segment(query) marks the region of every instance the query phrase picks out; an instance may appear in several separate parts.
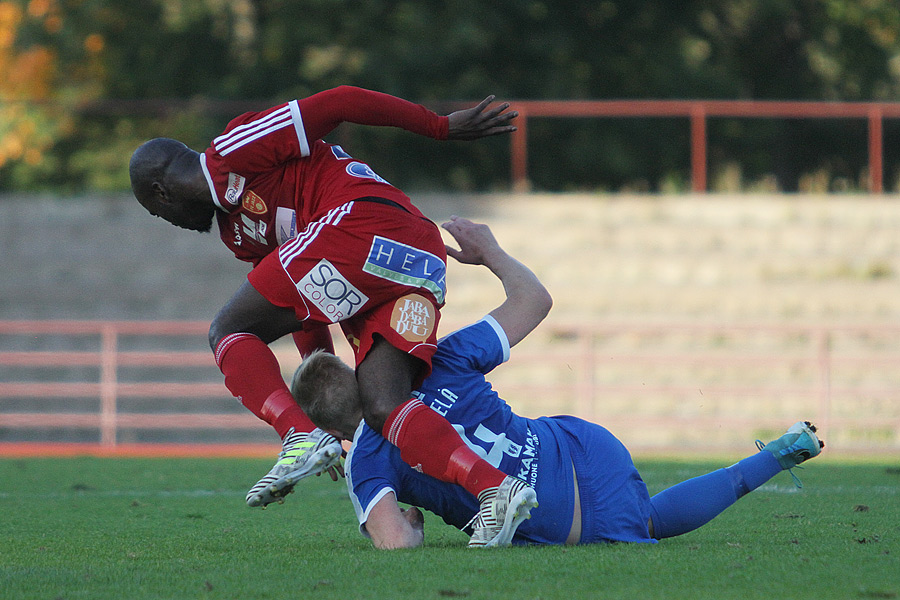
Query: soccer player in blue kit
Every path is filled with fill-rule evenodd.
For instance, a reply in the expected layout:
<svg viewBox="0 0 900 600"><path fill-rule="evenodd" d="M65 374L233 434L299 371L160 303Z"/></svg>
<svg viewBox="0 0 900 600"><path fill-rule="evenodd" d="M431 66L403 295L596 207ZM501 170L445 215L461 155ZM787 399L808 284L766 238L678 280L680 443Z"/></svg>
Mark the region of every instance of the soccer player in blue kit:
<svg viewBox="0 0 900 600"><path fill-rule="evenodd" d="M532 271L502 250L488 227L455 217L442 225L456 240L461 249L447 248L447 253L461 263L487 266L502 282L507 299L481 320L439 340L431 374L414 394L424 403L447 418L476 453L501 470L528 483L537 495L518 498L504 515L484 514L478 500L459 486L428 477L401 460L398 449L364 423L354 371L334 355L318 351L305 358L292 379L291 393L313 422L336 437L353 441L345 462L348 489L363 533L380 549L415 547L424 542L423 514L415 508L401 509L400 502L429 510L457 528L470 532L470 523L478 518L502 525L502 533L486 545L505 545L510 543L565 544L609 542L654 542L695 530L783 470L790 469L819 454L824 444L815 436L815 427L807 422L796 422L782 437L764 446L757 441L759 452L729 467L674 485L651 498L625 446L605 428L572 416L521 418L494 392L484 375L509 359L509 349L531 332L549 312L553 300Z"/></svg>

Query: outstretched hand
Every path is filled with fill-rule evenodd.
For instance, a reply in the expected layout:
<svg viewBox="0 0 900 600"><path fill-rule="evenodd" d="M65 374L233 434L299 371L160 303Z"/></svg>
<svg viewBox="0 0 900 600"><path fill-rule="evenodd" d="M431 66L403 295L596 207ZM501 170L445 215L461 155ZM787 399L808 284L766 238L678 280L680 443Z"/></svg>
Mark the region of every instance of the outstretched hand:
<svg viewBox="0 0 900 600"><path fill-rule="evenodd" d="M328 474L333 482L337 482L341 478L345 478L344 464L343 464L347 454L346 450L342 449L341 456L341 460L339 460L337 464L329 468L324 472ZM319 472L315 475L320 476L324 473L323 472Z"/></svg>
<svg viewBox="0 0 900 600"><path fill-rule="evenodd" d="M501 254L505 254L488 226L484 224L478 224L466 219L453 215L450 220L442 224L443 228L449 232L460 246L458 250L450 246L445 246L448 255L460 262L465 264L482 265L490 266L491 259Z"/></svg>
<svg viewBox="0 0 900 600"><path fill-rule="evenodd" d="M337 482L341 478L346 477L344 469L342 464L338 464L338 465L331 467L325 471L330 477L332 481ZM316 476L321 476L323 472L319 472Z"/></svg>
<svg viewBox="0 0 900 600"><path fill-rule="evenodd" d="M517 111L503 112L511 106L507 101L489 109L487 108L495 99L495 95L490 95L475 107L456 111L448 115L449 123L447 140L473 140L483 137L508 133L516 131L516 127L507 123L519 115Z"/></svg>

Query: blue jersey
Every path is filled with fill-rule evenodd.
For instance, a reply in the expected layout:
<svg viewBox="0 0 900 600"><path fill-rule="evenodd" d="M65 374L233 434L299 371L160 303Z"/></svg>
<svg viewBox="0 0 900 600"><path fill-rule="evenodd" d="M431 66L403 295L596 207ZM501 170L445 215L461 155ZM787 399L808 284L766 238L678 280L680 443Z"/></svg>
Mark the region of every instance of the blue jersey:
<svg viewBox="0 0 900 600"><path fill-rule="evenodd" d="M517 530L513 543L564 544L571 527L574 510L574 472L577 476L582 516L582 542L651 540L647 531L649 495L624 446L604 428L573 417L545 417L529 419L516 415L494 390L484 376L509 358L509 343L504 330L489 316L440 340L432 364L432 373L415 393L424 404L446 417L473 451L503 472L524 480L536 490L539 504ZM401 460L399 450L362 422L357 431L345 465L348 487L360 524L364 524L372 507L386 494L392 491L400 502L424 508L442 517L447 523L462 529L479 510L478 500L460 486L442 482L418 472Z"/></svg>

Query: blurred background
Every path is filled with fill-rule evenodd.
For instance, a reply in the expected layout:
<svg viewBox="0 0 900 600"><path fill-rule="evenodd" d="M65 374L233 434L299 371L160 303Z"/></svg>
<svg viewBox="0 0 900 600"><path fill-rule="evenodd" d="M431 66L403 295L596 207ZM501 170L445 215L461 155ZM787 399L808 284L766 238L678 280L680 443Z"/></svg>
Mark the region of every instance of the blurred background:
<svg viewBox="0 0 900 600"><path fill-rule="evenodd" d="M437 142L397 130L343 125L329 137L402 189L438 223L455 213L489 223L504 246L535 269L556 299L549 321L495 375L496 388L524 415L574 413L607 425L638 453L743 452L801 418L817 420L835 456L900 455L900 219L896 196L900 184L900 11L891 0L615 1L380 2L253 0L0 0L0 247L4 255L0 292L0 454L37 452L62 442L73 452L182 451L200 442L203 452L271 451L275 435L228 396L205 342L205 326L248 272L213 235L184 232L146 214L131 197L126 165L133 149L149 137L176 137L200 152L235 115L347 83L414 100L444 115L493 93L524 112L518 134L470 143ZM494 306L503 291L484 270L451 264L444 332L479 317ZM697 103L680 112L590 116L583 101L674 101L739 101L768 115L713 114ZM287 378L300 360L289 344L276 345ZM542 116L535 101L552 101L563 116ZM764 112L788 100L797 110Z"/></svg>

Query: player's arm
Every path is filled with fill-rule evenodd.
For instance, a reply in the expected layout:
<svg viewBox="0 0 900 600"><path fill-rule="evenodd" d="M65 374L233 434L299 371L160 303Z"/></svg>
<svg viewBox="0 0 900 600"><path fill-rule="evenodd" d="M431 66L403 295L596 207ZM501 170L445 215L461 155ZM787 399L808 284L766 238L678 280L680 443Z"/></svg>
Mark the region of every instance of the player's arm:
<svg viewBox="0 0 900 600"><path fill-rule="evenodd" d="M380 498L371 509L365 524L365 528L376 548L385 549L413 548L422 545L424 538L424 518L421 512L416 508L401 509L393 492L389 492Z"/></svg>
<svg viewBox="0 0 900 600"><path fill-rule="evenodd" d="M442 225L454 238L461 248L457 250L447 245L447 254L462 263L486 266L499 278L505 288L506 300L489 313L505 331L511 346L515 345L531 332L547 315L552 305L552 299L548 291L530 269L504 251L497 241L487 225L474 223L470 220L454 216Z"/></svg>
<svg viewBox="0 0 900 600"><path fill-rule="evenodd" d="M495 97L490 96L474 107L454 112L447 116L442 116L418 104L383 93L350 86L341 86L312 95L298 101L307 140L311 142L322 138L344 121L364 125L398 127L417 134L441 140L471 140L486 136L508 133L517 129L508 122L519 114L514 111L506 111L510 104L505 103L489 108Z"/></svg>

